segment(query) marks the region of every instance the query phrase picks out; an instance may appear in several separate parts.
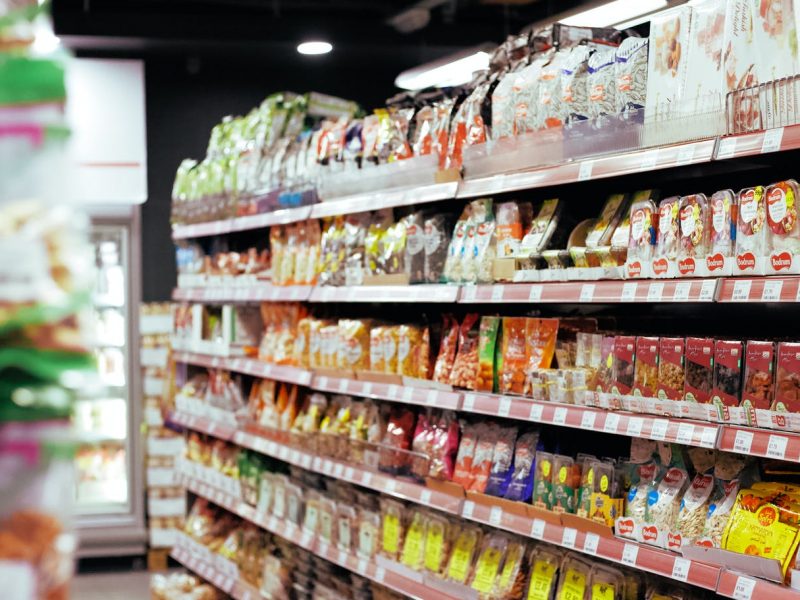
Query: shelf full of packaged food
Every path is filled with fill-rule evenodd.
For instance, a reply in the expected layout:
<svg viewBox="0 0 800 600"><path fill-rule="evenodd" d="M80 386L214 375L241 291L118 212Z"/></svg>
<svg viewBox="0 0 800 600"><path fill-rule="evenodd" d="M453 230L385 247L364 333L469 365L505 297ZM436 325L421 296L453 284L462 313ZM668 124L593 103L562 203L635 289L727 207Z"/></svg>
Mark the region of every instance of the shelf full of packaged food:
<svg viewBox="0 0 800 600"><path fill-rule="evenodd" d="M405 403L451 410L460 410L462 393L455 391L435 388L433 382L424 381L428 387L376 382L316 375L312 381L312 386L315 390L334 393L348 394L375 399L401 402Z"/></svg>
<svg viewBox="0 0 800 600"><path fill-rule="evenodd" d="M311 371L296 367L284 365L276 365L255 359L250 358L214 356L197 353L180 351L173 354L175 362L216 369L224 369L250 375L288 383L294 383L300 385L307 385L311 383L312 375Z"/></svg>
<svg viewBox="0 0 800 600"><path fill-rule="evenodd" d="M747 576L724 568L721 572L716 592L721 596L738 600L750 600L754 598L767 598L771 600L798 600L800 596L800 590L763 580Z"/></svg>
<svg viewBox="0 0 800 600"><path fill-rule="evenodd" d="M263 213L193 224L179 225L173 225L172 232L172 239L179 240L224 234L234 232L250 230L302 221L308 219L311 213L311 206L304 206L300 207L288 208Z"/></svg>
<svg viewBox="0 0 800 600"><path fill-rule="evenodd" d="M704 589L715 590L721 567L686 559L675 553L634 541L627 541L611 536L610 529L607 535L601 535L589 529L583 530L558 524L539 518L510 513L499 506L467 501L463 504L462 517L572 550L687 583Z"/></svg>
<svg viewBox="0 0 800 600"><path fill-rule="evenodd" d="M455 180L427 185L372 191L334 198L313 205L311 211L311 217L316 218L330 217L387 208L405 206L452 199L455 197L459 182Z"/></svg>
<svg viewBox="0 0 800 600"><path fill-rule="evenodd" d="M462 287L459 303L630 303L683 302L714 302L718 279L692 279L690 280L626 280L573 281L538 283L491 284Z"/></svg>
<svg viewBox="0 0 800 600"><path fill-rule="evenodd" d="M573 183L583 181L606 178L700 163L711 162L715 146L714 138L701 141L647 149L624 153L604 156L509 173L501 173L470 179L468 172L458 188L457 197L467 198Z"/></svg>
<svg viewBox="0 0 800 600"><path fill-rule="evenodd" d="M173 301L214 302L272 302L295 301L307 301L312 293L312 286L298 285L277 286L267 283L258 283L253 285L241 286L234 285L226 286L219 286L178 287L173 290L172 297Z"/></svg>
<svg viewBox="0 0 800 600"><path fill-rule="evenodd" d="M210 551L201 554L197 552L194 546L199 546L198 542L187 543L186 536L179 536L178 543L170 550L170 556L185 567L198 575L226 594L237 600L256 600L261 597L260 592L253 586L230 573L224 572L208 560Z"/></svg>
<svg viewBox="0 0 800 600"><path fill-rule="evenodd" d="M770 276L768 277L746 277L726 278L721 280L718 295L718 302L748 302L752 303L779 302L800 302L800 276Z"/></svg>
<svg viewBox="0 0 800 600"><path fill-rule="evenodd" d="M233 495L218 489L201 480L182 474L181 479L189 491L208 500L250 522L310 552L361 576L374 581L405 595L416 598L456 598L426 587L422 580L416 581L377 565L374 561L337 548L320 539L313 533L284 518L265 514ZM231 588L236 589L235 582L231 582ZM222 583L228 582L223 579Z"/></svg>
<svg viewBox="0 0 800 600"><path fill-rule="evenodd" d="M420 302L453 303L457 301L460 287L456 285L438 284L425 284L423 285L380 285L335 287L331 286L316 286L311 293L309 300L316 303L341 302L356 302L367 303L371 302L414 303Z"/></svg>
<svg viewBox="0 0 800 600"><path fill-rule="evenodd" d="M775 152L792 150L800 148L800 125L791 125L793 126L779 127L750 133L720 137L715 145L714 160L722 160Z"/></svg>

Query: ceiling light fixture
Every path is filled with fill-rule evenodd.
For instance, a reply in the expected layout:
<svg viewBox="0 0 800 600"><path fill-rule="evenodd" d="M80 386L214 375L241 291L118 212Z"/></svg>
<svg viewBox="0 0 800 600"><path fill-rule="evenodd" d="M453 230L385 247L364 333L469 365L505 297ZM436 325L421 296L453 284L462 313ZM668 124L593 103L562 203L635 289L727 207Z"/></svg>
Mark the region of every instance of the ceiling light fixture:
<svg viewBox="0 0 800 600"><path fill-rule="evenodd" d="M306 55L317 55L326 54L332 51L333 47L330 43L323 41L316 40L312 41L301 42L297 47L297 52Z"/></svg>
<svg viewBox="0 0 800 600"><path fill-rule="evenodd" d="M602 4L560 20L560 22L567 25L591 27L604 27L621 24L630 25L636 18L667 7L669 0L614 0Z"/></svg>
<svg viewBox="0 0 800 600"><path fill-rule="evenodd" d="M445 87L461 85L469 82L473 77L475 72L487 69L489 65L490 53L495 47L491 44L486 43L442 58L407 70L399 74L395 80L395 85L400 88L408 90L418 90L433 87Z"/></svg>

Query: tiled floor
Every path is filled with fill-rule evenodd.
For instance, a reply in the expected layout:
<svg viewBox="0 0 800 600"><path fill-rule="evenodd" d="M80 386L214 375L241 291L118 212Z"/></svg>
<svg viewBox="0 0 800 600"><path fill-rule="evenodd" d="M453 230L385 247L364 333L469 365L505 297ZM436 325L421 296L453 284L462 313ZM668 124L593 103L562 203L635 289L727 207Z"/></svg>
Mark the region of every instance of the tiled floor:
<svg viewBox="0 0 800 600"><path fill-rule="evenodd" d="M125 572L80 574L73 579L71 599L76 600L146 600L150 599L149 586L151 573L145 570L132 570Z"/></svg>

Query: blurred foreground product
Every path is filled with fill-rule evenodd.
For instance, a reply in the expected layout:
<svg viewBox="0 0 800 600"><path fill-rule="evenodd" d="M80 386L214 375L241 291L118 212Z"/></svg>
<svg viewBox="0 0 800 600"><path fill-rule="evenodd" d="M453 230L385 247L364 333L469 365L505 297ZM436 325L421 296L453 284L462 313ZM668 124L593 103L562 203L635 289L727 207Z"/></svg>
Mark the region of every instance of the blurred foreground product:
<svg viewBox="0 0 800 600"><path fill-rule="evenodd" d="M168 576L160 575L153 576L150 587L153 600L216 600L222 597L211 585L204 583L198 578L190 575L174 573Z"/></svg>

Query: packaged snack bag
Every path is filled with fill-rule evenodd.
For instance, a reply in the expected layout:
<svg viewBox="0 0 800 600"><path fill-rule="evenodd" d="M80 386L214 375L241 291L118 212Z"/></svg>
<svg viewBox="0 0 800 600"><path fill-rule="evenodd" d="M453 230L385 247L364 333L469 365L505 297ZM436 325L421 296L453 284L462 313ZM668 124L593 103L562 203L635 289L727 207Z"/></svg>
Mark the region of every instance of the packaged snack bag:
<svg viewBox="0 0 800 600"><path fill-rule="evenodd" d="M710 199L711 215L711 251L705 262L710 274L720 273L725 265L725 259L733 257L735 253L736 227L738 211L737 197L732 190L727 189L715 192Z"/></svg>
<svg viewBox="0 0 800 600"><path fill-rule="evenodd" d="M568 456L557 455L554 457L553 470L553 510L558 513L575 513L576 503L576 492L580 485L581 477L580 465L575 463L574 459Z"/></svg>
<svg viewBox="0 0 800 600"><path fill-rule="evenodd" d="M655 490L654 482L657 474L657 467L654 461L649 461L642 464L634 465L634 471L630 487L627 494L625 508L625 516L632 518L638 523L644 523L646 516L649 496L651 491Z"/></svg>
<svg viewBox="0 0 800 600"><path fill-rule="evenodd" d="M425 540L427 535L428 519L427 515L417 508L412 512L403 543L403 547L400 557L400 563L410 568L415 571L420 571L423 569L425 557Z"/></svg>
<svg viewBox="0 0 800 600"><path fill-rule="evenodd" d="M715 344L713 388L712 393L712 402L721 408L724 406L738 406L741 401L743 343L739 341L716 340Z"/></svg>
<svg viewBox="0 0 800 600"><path fill-rule="evenodd" d="M527 432L521 434L516 442L514 450L513 472L505 495L506 499L524 502L530 502L533 488L534 464L539 436L539 432Z"/></svg>
<svg viewBox="0 0 800 600"><path fill-rule="evenodd" d="M471 313L466 315L460 327L458 351L450 375L450 385L473 390L477 379L478 363L479 325L479 315Z"/></svg>
<svg viewBox="0 0 800 600"><path fill-rule="evenodd" d="M526 545L517 539L511 539L508 544L502 568L496 579L492 595L497 598L521 599L523 594L526 576L524 568L525 564Z"/></svg>
<svg viewBox="0 0 800 600"><path fill-rule="evenodd" d="M506 494L513 472L515 452L514 452L517 433L517 427L500 427L492 457L492 462L490 471L485 489L485 493L490 495L502 497Z"/></svg>
<svg viewBox="0 0 800 600"><path fill-rule="evenodd" d="M350 553L354 546L355 538L354 533L357 523L355 507L339 503L337 506L337 530L336 541L337 549Z"/></svg>
<svg viewBox="0 0 800 600"><path fill-rule="evenodd" d="M353 320L343 319L339 321L339 344L337 365L341 368L352 370L368 370L370 355L370 322L366 320Z"/></svg>
<svg viewBox="0 0 800 600"><path fill-rule="evenodd" d="M579 45L572 48L561 70L561 99L564 106L565 122L570 123L588 119L590 114L588 82L589 78L588 68L591 49L585 45Z"/></svg>
<svg viewBox="0 0 800 600"><path fill-rule="evenodd" d="M481 431L480 435L476 444L471 471L471 481L468 491L473 491L483 493L485 492L493 462L494 452L502 431L499 425L495 423L488 423Z"/></svg>
<svg viewBox="0 0 800 600"><path fill-rule="evenodd" d="M475 450L479 439L485 428L484 424L479 424L462 423L462 435L457 455L453 478L453 482L462 485L465 490L470 488L473 480L472 470L475 457Z"/></svg>
<svg viewBox="0 0 800 600"><path fill-rule="evenodd" d="M449 383L453 364L454 364L458 343L459 325L453 316L448 314L443 314L443 322L442 333L439 350L434 367L433 376L433 380L442 383Z"/></svg>
<svg viewBox="0 0 800 600"><path fill-rule="evenodd" d="M497 249L496 253L498 257L505 257L516 256L519 250L523 232L522 229L523 225L519 206L515 201L498 204L496 212L497 214L496 237Z"/></svg>
<svg viewBox="0 0 800 600"><path fill-rule="evenodd" d="M463 271L464 251L468 233L471 227L470 218L471 204L465 205L465 207L455 225L448 249L443 271L443 279L448 282L458 283L462 281L463 275Z"/></svg>
<svg viewBox="0 0 800 600"><path fill-rule="evenodd" d="M688 474L684 469L677 467L670 467L664 472L662 477L656 480L655 488L648 496L644 522L657 528L659 532L668 532L674 528L680 508L680 504L683 493L688 483ZM645 542L656 543L655 534L651 534L647 528L643 528L642 534Z"/></svg>
<svg viewBox="0 0 800 600"><path fill-rule="evenodd" d="M691 482L680 502L680 508L676 519L675 530L681 535L681 544L686 544L702 535L709 509L709 504L715 485L714 477L709 474L702 474L698 473Z"/></svg>
<svg viewBox="0 0 800 600"><path fill-rule="evenodd" d="M534 368L546 369L550 368L554 354L559 325L559 319L529 318L526 324L526 364L529 369Z"/></svg>
<svg viewBox="0 0 800 600"><path fill-rule="evenodd" d="M770 341L757 341L751 340L746 343L744 381L742 393L742 406L748 409L750 422L755 423L754 409L763 409L767 410L772 406L775 388L774 374L775 352L775 343Z"/></svg>
<svg viewBox="0 0 800 600"><path fill-rule="evenodd" d="M588 600L623 600L628 597L626 593L625 577L622 571L603 565L595 565L592 569L590 578L591 582Z"/></svg>
<svg viewBox="0 0 800 600"><path fill-rule="evenodd" d="M470 587L481 594L488 595L493 591L510 539L507 535L499 533L493 533L482 539L481 548L477 556L470 583Z"/></svg>
<svg viewBox="0 0 800 600"><path fill-rule="evenodd" d="M467 283L491 283L493 279L493 265L496 254L496 246L493 242L495 238L496 223L493 211L493 203L491 199L480 199L472 202L471 217L475 226L473 242L471 248L471 256L468 256L464 266L463 281Z"/></svg>
<svg viewBox="0 0 800 600"><path fill-rule="evenodd" d="M654 202L650 198L633 203L630 210L630 219L631 225L627 259L627 273L629 277L642 277L648 274L648 266L651 262L656 241L657 210Z"/></svg>
<svg viewBox="0 0 800 600"><path fill-rule="evenodd" d="M400 325L397 330L398 339L397 348L397 374L412 377L418 377L420 372L420 354L422 343L422 330L418 327L407 325Z"/></svg>
<svg viewBox="0 0 800 600"><path fill-rule="evenodd" d="M477 377L475 383L474 389L478 391L493 392L495 376L495 349L499 327L501 322L500 317L494 316L485 316L481 318L479 332L478 367Z"/></svg>
<svg viewBox="0 0 800 600"><path fill-rule="evenodd" d="M446 579L463 585L467 584L469 578L471 574L472 565L482 538L482 533L480 528L472 526L463 526L460 530L456 538L447 565L446 572Z"/></svg>
<svg viewBox="0 0 800 600"><path fill-rule="evenodd" d="M616 112L635 112L644 108L646 99L648 66L648 52L649 42L648 38L627 37L619 46L616 51L615 75L616 79Z"/></svg>
<svg viewBox="0 0 800 600"><path fill-rule="evenodd" d="M638 336L636 340L635 361L634 382L632 391L633 395L639 395L650 398L655 398L657 395L658 383L658 374L659 368L658 364L659 338L655 337Z"/></svg>
<svg viewBox="0 0 800 600"><path fill-rule="evenodd" d="M500 377L500 392L522 394L524 391L526 362L526 350L527 346L526 335L528 317L504 317L502 321L502 356L503 362Z"/></svg>
<svg viewBox="0 0 800 600"><path fill-rule="evenodd" d="M553 477L554 455L543 451L536 452L534 485L533 489L532 504L538 508L550 510L553 505Z"/></svg>
<svg viewBox="0 0 800 600"><path fill-rule="evenodd" d="M403 219L406 235L405 253L404 260L405 271L409 278L409 283L422 283L426 281L425 274L425 249L424 214L421 212L415 212Z"/></svg>
<svg viewBox="0 0 800 600"><path fill-rule="evenodd" d="M557 586L559 575L559 567L563 559L563 554L556 549L542 545L534 548L530 557L531 572L528 586L526 600L551 600L553 593Z"/></svg>
<svg viewBox="0 0 800 600"><path fill-rule="evenodd" d="M555 598L558 600L563 600L584 599L590 587L591 564L579 558L573 554L568 554L562 563L558 583L558 588Z"/></svg>
<svg viewBox="0 0 800 600"><path fill-rule="evenodd" d="M445 267L448 256L448 246L450 242L450 233L447 216L443 214L439 214L424 220L424 265L424 280L428 283L446 283Z"/></svg>
<svg viewBox="0 0 800 600"><path fill-rule="evenodd" d="M547 248L556 229L564 205L557 199L550 199L544 201L535 218L532 220L530 228L524 235L519 247L518 256L525 258L539 255L543 250Z"/></svg>
<svg viewBox="0 0 800 600"><path fill-rule="evenodd" d="M743 188L738 194L738 215L736 231L736 270L741 273L755 273L759 258L766 255L767 245L765 221L766 221L766 212L765 189L762 185L749 188Z"/></svg>
<svg viewBox="0 0 800 600"><path fill-rule="evenodd" d="M685 383L684 392L685 400L692 402L705 403L710 402L713 386L714 340L706 338L694 338L690 337L686 339L685 360Z"/></svg>
<svg viewBox="0 0 800 600"><path fill-rule="evenodd" d="M600 358L594 384L595 389L600 392L611 392L613 385L613 377L614 351L616 343L616 336L603 336L600 345Z"/></svg>
<svg viewBox="0 0 800 600"><path fill-rule="evenodd" d="M612 48L599 49L590 56L588 62L588 78L589 106L590 116L595 118L607 115L613 115L616 111L615 58L616 51Z"/></svg>
<svg viewBox="0 0 800 600"><path fill-rule="evenodd" d="M709 504L702 535L704 545L709 545L716 548L721 547L723 535L738 495L740 487L740 483L738 479L727 481L716 479L715 487L709 500Z"/></svg>
<svg viewBox="0 0 800 600"><path fill-rule="evenodd" d="M437 576L443 575L449 559L457 529L450 520L439 514L428 514L424 553L424 567L427 572Z"/></svg>
<svg viewBox="0 0 800 600"><path fill-rule="evenodd" d="M680 275L689 276L696 274L698 263L702 264L711 247L711 213L708 201L704 194L695 194L681 197L679 213L680 221L680 241L678 257L678 268Z"/></svg>
<svg viewBox="0 0 800 600"><path fill-rule="evenodd" d="M607 520L596 500L598 495L603 495L611 497L615 497L615 478L614 465L609 463L590 458L584 462L581 474L581 487L578 494L578 506L576 513L580 516L596 520Z"/></svg>
<svg viewBox="0 0 800 600"><path fill-rule="evenodd" d="M382 541L381 516L379 513L362 508L358 508L356 554L361 557L371 559L377 554L379 546Z"/></svg>
<svg viewBox="0 0 800 600"><path fill-rule="evenodd" d="M797 204L800 191L798 184L794 179L773 183L765 190L767 225L769 229L769 245L771 249L770 262L771 272L779 273L783 272L796 271L796 261L792 258L800 249L800 227L798 223Z"/></svg>
<svg viewBox="0 0 800 600"><path fill-rule="evenodd" d="M416 421L415 414L407 408L400 406L394 406L382 440L382 446L379 453L379 466L380 470L396 476L406 474L409 466L409 456L405 451L410 450Z"/></svg>
<svg viewBox="0 0 800 600"><path fill-rule="evenodd" d="M634 382L634 365L636 344L636 340L635 336L617 335L614 342L611 393L622 395L627 395L631 393Z"/></svg>
<svg viewBox="0 0 800 600"><path fill-rule="evenodd" d="M595 221L586 236L585 244L587 248L595 248L609 244L614 231L622 218L624 209L626 204L626 194L611 194L606 200L600 215Z"/></svg>
<svg viewBox="0 0 800 600"><path fill-rule="evenodd" d="M557 51L549 63L542 68L539 78L538 93L536 100L535 129L557 128L563 126L567 116L561 91L561 71L566 64L571 50L566 49Z"/></svg>
<svg viewBox="0 0 800 600"><path fill-rule="evenodd" d="M679 255L680 237L680 199L677 195L663 199L659 204L659 212L656 245L652 266L653 276L668 276L671 270L670 263L676 261Z"/></svg>
<svg viewBox="0 0 800 600"><path fill-rule="evenodd" d="M385 371L385 362L383 350L383 338L386 328L382 326L375 326L370 331L370 371L382 373Z"/></svg>
<svg viewBox="0 0 800 600"><path fill-rule="evenodd" d="M383 359L384 373L391 374L397 374L398 370L398 358L399 330L399 326L388 326L383 328L382 338L383 344L383 349L382 353Z"/></svg>
<svg viewBox="0 0 800 600"><path fill-rule="evenodd" d="M381 518L381 531L379 551L381 555L391 560L397 560L403 550L403 542L405 538L406 525L405 516L405 508L401 502L384 498L380 498Z"/></svg>
<svg viewBox="0 0 800 600"><path fill-rule="evenodd" d="M684 362L684 352L685 340L681 338L672 338L666 337L660 339L659 350L658 398L673 400L682 400L684 396L685 375Z"/></svg>
<svg viewBox="0 0 800 600"><path fill-rule="evenodd" d="M777 352L777 362L775 386L775 399L772 410L787 412L800 412L800 344L793 342L779 342Z"/></svg>

